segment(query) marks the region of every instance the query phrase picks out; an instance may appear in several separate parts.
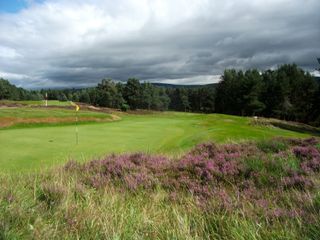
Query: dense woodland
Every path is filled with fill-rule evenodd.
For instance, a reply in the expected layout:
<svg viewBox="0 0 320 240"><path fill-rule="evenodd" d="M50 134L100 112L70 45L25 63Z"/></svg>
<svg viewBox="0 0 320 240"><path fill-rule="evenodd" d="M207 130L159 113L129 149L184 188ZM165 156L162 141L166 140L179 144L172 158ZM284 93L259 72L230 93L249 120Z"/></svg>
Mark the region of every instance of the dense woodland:
<svg viewBox="0 0 320 240"><path fill-rule="evenodd" d="M42 100L47 92L49 100L72 101L88 103L93 105L120 109L124 111L129 110L142 109L157 110L161 111L168 110L212 113L214 112L245 116L253 116L253 115L277 118L308 123L316 126L320 126L320 85L313 76L293 64L291 65L284 65L275 70L269 70L261 72L255 69L244 71L231 69L225 70L220 82L214 85L197 86L192 88L179 86L171 87L165 87L148 83L140 83L138 79L133 78L129 78L126 84L116 83L109 79L103 79L96 87L81 89L67 89L61 90L53 89L49 89L37 91L30 91L18 88L3 79L0 79L0 99L21 100Z"/></svg>

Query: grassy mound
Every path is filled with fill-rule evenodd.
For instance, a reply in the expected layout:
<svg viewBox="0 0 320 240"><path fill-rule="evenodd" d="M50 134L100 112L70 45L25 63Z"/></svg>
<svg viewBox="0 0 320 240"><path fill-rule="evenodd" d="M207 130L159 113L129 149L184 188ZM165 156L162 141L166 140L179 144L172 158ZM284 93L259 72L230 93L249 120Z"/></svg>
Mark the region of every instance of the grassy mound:
<svg viewBox="0 0 320 240"><path fill-rule="evenodd" d="M102 159L81 163L72 160L63 167L46 173L15 176L2 175L0 194L0 230L2 238L67 239L233 239L320 239L320 193L319 189L320 171L320 149L319 140L315 138L303 139L289 139L277 138L256 142L218 145L211 143L200 144L181 157L171 158L161 155L153 155L141 153L116 155L109 155Z"/></svg>

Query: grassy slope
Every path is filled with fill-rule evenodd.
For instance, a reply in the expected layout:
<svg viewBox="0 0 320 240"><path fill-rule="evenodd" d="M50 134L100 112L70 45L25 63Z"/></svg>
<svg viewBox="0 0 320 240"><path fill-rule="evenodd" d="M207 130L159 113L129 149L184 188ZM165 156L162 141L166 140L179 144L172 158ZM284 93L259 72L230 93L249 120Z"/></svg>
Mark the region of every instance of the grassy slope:
<svg viewBox="0 0 320 240"><path fill-rule="evenodd" d="M26 118L24 119L33 118L37 118L56 117L60 118L69 117L75 117L75 111L72 109L50 108L49 109L43 108L31 108L27 107L25 108L15 108L11 109L11 108L0 109L0 119L1 117ZM78 112L78 117L90 117L105 118L109 118L110 116L104 113L88 111L83 111L83 110Z"/></svg>
<svg viewBox="0 0 320 240"><path fill-rule="evenodd" d="M48 125L52 126L71 125L75 122L76 117L76 113L74 109L53 107L47 109L45 108L23 107L17 108L0 108L0 128L20 128L48 126ZM98 122L105 121L103 122L112 120L112 115L101 112L96 112L85 110L81 110L83 111L79 111L77 115L79 124L80 123Z"/></svg>
<svg viewBox="0 0 320 240"><path fill-rule="evenodd" d="M30 100L22 101L4 100L0 100L0 105L8 105L17 104L21 105L38 106L43 106L45 105L45 101L43 100L33 100L35 101ZM48 100L48 106L70 106L70 102L68 101L49 100Z"/></svg>
<svg viewBox="0 0 320 240"><path fill-rule="evenodd" d="M85 160L101 156L107 153L116 152L128 152L139 151L178 154L190 148L197 143L209 140L220 142L267 138L275 136L302 137L307 135L276 128L257 127L249 125L249 119L239 117L213 114L209 115L199 114L169 113L149 115L122 115L122 121L84 125L79 126L79 145L75 145L75 126L36 127L19 129L12 129L0 130L0 150L1 154L0 163L2 167L1 171L18 171L43 168L65 162L70 159Z"/></svg>

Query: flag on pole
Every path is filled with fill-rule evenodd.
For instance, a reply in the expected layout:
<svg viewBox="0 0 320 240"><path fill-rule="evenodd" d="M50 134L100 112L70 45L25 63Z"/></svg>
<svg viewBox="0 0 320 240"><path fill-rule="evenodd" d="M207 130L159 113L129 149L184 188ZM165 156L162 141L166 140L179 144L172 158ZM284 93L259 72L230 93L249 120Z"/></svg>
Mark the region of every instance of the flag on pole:
<svg viewBox="0 0 320 240"><path fill-rule="evenodd" d="M79 111L80 107L78 105L71 101L71 103L70 101L71 105L75 106L77 108L74 110Z"/></svg>
<svg viewBox="0 0 320 240"><path fill-rule="evenodd" d="M76 123L75 121L76 126L75 130L76 134L76 143L78 146L78 112L80 108L77 104L71 101L70 102L71 105L77 107L75 108L76 112L75 114L76 116Z"/></svg>

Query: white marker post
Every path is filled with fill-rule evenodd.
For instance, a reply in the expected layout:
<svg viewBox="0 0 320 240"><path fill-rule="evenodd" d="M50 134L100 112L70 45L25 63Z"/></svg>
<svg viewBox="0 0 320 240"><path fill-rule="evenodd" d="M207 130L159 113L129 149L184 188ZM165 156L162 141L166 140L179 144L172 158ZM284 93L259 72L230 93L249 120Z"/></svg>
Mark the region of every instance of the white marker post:
<svg viewBox="0 0 320 240"><path fill-rule="evenodd" d="M47 108L48 104L48 96L46 91L45 96L45 105Z"/></svg>

